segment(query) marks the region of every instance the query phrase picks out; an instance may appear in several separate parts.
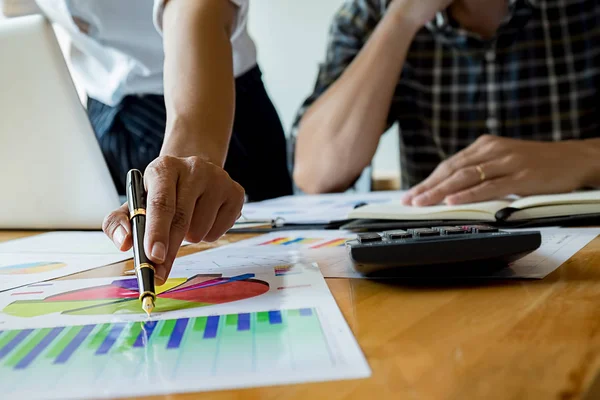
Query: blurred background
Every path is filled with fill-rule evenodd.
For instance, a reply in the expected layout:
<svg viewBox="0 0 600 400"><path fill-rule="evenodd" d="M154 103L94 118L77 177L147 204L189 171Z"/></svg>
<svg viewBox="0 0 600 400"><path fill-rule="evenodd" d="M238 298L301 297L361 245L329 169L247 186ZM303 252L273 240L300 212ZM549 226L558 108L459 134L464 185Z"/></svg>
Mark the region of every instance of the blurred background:
<svg viewBox="0 0 600 400"><path fill-rule="evenodd" d="M291 129L297 110L313 88L319 64L325 57L329 24L335 12L345 0L251 0L250 5L249 30L258 46L258 59L268 91L278 111L288 135ZM359 185L364 191L370 187L374 189L395 189L399 184L398 129L394 127L382 137L376 156L370 169L366 171ZM0 0L0 8L5 16L15 16L38 12L34 0ZM64 52L68 49L68 40L59 27L55 29ZM81 98L85 97L84 91L79 90Z"/></svg>

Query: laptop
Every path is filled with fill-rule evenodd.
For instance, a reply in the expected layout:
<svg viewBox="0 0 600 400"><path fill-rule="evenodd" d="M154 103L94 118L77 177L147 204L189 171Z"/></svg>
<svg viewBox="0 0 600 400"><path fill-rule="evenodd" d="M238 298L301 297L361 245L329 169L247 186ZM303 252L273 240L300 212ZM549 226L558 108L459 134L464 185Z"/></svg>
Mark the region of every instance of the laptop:
<svg viewBox="0 0 600 400"><path fill-rule="evenodd" d="M47 230L74 229L99 230L105 216L120 205L120 199L85 110L78 95L51 24L42 15L36 15L0 21L0 165L0 229L42 229Z"/></svg>

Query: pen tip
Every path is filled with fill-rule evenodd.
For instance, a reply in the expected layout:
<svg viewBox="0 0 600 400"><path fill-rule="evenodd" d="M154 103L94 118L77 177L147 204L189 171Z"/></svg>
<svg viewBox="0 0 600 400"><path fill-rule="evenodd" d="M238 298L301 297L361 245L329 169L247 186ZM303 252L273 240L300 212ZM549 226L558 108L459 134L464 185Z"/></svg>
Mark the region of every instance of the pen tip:
<svg viewBox="0 0 600 400"><path fill-rule="evenodd" d="M155 306L153 298L150 296L145 296L142 300L142 307L143 309L147 314L149 317Z"/></svg>

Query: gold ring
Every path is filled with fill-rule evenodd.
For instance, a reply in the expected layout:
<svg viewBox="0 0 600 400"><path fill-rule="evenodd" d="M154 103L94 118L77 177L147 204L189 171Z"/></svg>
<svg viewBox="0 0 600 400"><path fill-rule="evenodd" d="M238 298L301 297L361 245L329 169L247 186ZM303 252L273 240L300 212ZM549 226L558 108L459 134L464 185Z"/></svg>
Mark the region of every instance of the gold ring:
<svg viewBox="0 0 600 400"><path fill-rule="evenodd" d="M480 176L480 180L481 182L485 181L486 177L486 175L485 173L480 165L476 165L475 167Z"/></svg>
<svg viewBox="0 0 600 400"><path fill-rule="evenodd" d="M133 210L130 214L130 219L133 219L135 216L140 215L146 215L146 210L141 208L140 208Z"/></svg>
<svg viewBox="0 0 600 400"><path fill-rule="evenodd" d="M148 268L152 270L154 272L156 272L155 267L148 263L143 263L134 269L139 270L140 270L144 268Z"/></svg>

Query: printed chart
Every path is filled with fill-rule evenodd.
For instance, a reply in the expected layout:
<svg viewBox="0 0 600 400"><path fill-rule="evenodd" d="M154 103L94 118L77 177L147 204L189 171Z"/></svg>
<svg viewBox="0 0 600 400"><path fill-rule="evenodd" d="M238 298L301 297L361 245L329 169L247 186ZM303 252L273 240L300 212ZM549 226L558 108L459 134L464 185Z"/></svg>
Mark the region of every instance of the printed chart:
<svg viewBox="0 0 600 400"><path fill-rule="evenodd" d="M50 393L56 387L89 387L109 395L116 393L125 378L128 386L144 385L154 381L165 384L190 377L198 380L226 375L268 374L272 372L293 371L304 366L318 365L324 368L333 368L335 364L315 308L304 308L167 320L159 321L105 324L37 329L13 330L0 333L0 388L10 388L34 378L39 391L42 387ZM148 358L161 361L150 365L145 364Z"/></svg>
<svg viewBox="0 0 600 400"><path fill-rule="evenodd" d="M78 273L118 262L126 259L130 256L125 253L103 254L86 255L82 254L38 253L4 253L0 250L0 292ZM23 242L28 239L22 239Z"/></svg>
<svg viewBox="0 0 600 400"><path fill-rule="evenodd" d="M139 293L136 278L127 279L115 280L111 284L81 289L47 297L41 300L18 300L11 303L2 310L4 314L20 317L34 317L59 312L63 314L76 315L135 314L141 312L138 299ZM254 274L244 274L232 277L224 278L218 275L197 275L187 279L169 279L166 284L157 288L157 299L155 312L159 313L176 310L209 306L247 299L266 293L269 289L269 283L254 279Z"/></svg>
<svg viewBox="0 0 600 400"><path fill-rule="evenodd" d="M12 398L43 399L73 399L129 397L333 380L362 378L370 375L370 369L323 278L316 266L301 264L278 264L274 266L245 267L219 274L205 273L170 279L167 284L158 288L157 311L149 318L141 311L134 280L109 278L70 280L32 285L0 294L0 383L3 397Z"/></svg>
<svg viewBox="0 0 600 400"><path fill-rule="evenodd" d="M289 237L277 237L258 244L258 246L293 246L291 245L306 247L313 249L339 247L343 247L348 239L346 238L338 238L328 239L318 238L287 236Z"/></svg>
<svg viewBox="0 0 600 400"><path fill-rule="evenodd" d="M67 266L67 264L60 262L52 262L42 261L40 262L35 262L12 265L3 266L0 270L0 275L24 275L35 274L58 270Z"/></svg>
<svg viewBox="0 0 600 400"><path fill-rule="evenodd" d="M276 249L280 251L297 250L313 250L344 247L347 240L355 238L356 234L344 231L332 230L329 231L325 230L299 230L297 231L273 232L258 236L250 239L239 241L222 248L211 249L209 252L213 252L228 251L233 248L256 248L263 252L267 249L272 250Z"/></svg>

